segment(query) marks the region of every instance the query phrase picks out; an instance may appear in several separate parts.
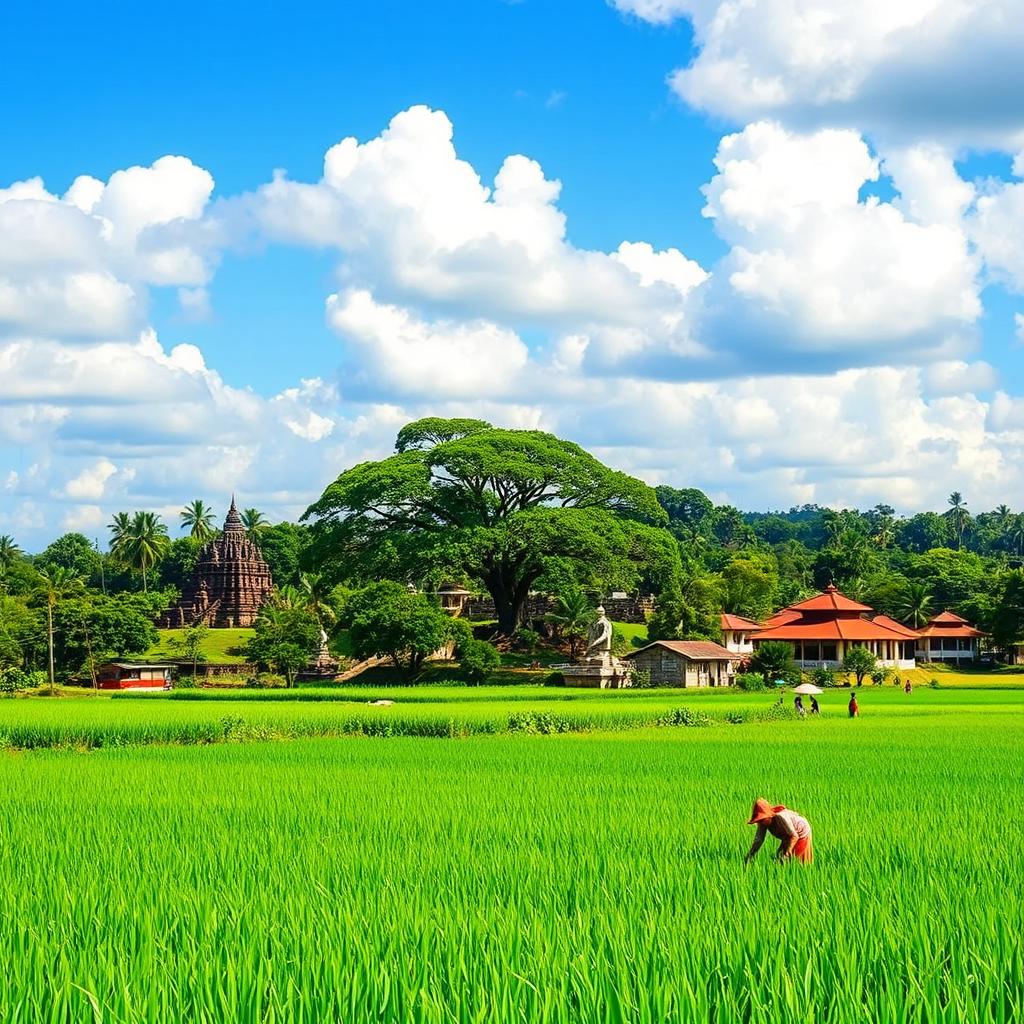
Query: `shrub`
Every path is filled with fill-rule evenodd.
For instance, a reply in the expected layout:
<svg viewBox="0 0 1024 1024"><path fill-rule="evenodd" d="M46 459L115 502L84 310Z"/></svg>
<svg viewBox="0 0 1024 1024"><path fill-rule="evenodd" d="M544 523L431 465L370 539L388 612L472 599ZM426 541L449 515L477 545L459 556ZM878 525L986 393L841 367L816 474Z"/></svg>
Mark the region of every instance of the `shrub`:
<svg viewBox="0 0 1024 1024"><path fill-rule="evenodd" d="M513 713L509 718L509 732L516 732L545 735L570 732L572 728L572 723L564 717L547 712L530 712Z"/></svg>
<svg viewBox="0 0 1024 1024"><path fill-rule="evenodd" d="M794 649L791 643L783 641L766 641L760 644L751 658L751 669L761 674L767 683L771 684L780 680L790 683L799 682L800 672L794 659Z"/></svg>
<svg viewBox="0 0 1024 1024"><path fill-rule="evenodd" d="M543 685L548 686L563 686L565 682L564 676L561 672L553 671L545 677Z"/></svg>
<svg viewBox="0 0 1024 1024"><path fill-rule="evenodd" d="M820 688L829 688L837 685L835 672L830 668L825 666L821 666L814 669L811 673L811 681Z"/></svg>
<svg viewBox="0 0 1024 1024"><path fill-rule="evenodd" d="M658 718L656 724L660 726L706 727L713 725L709 715L684 707L674 709L668 714Z"/></svg>
<svg viewBox="0 0 1024 1024"><path fill-rule="evenodd" d="M651 688L653 685L650 671L646 669L634 667L630 671L628 679L631 687L640 689Z"/></svg>
<svg viewBox="0 0 1024 1024"><path fill-rule="evenodd" d="M195 689L199 687L199 683L196 677L190 674L186 674L178 677L174 684L174 688L185 690Z"/></svg>
<svg viewBox="0 0 1024 1024"><path fill-rule="evenodd" d="M259 673L259 674L246 680L245 687L249 689L268 689L285 688L289 685L287 679L281 675L269 673Z"/></svg>
<svg viewBox="0 0 1024 1024"><path fill-rule="evenodd" d="M780 697L771 707L763 711L757 712L754 717L754 721L765 722L800 719L800 717L795 708L784 698Z"/></svg>
<svg viewBox="0 0 1024 1024"><path fill-rule="evenodd" d="M472 639L462 643L459 655L460 664L463 671L470 681L477 684L482 683L501 663L501 656L494 646L484 641Z"/></svg>
<svg viewBox="0 0 1024 1024"><path fill-rule="evenodd" d="M892 673L891 669L879 666L871 674L871 678L874 685L883 685Z"/></svg>
<svg viewBox="0 0 1024 1024"><path fill-rule="evenodd" d="M759 692L766 690L766 684L764 676L757 672L740 672L734 678L734 683L738 688L747 692Z"/></svg>
<svg viewBox="0 0 1024 1024"><path fill-rule="evenodd" d="M513 646L518 650L529 655L535 654L540 644L541 640L540 634L531 628L521 627L514 632L512 639Z"/></svg>
<svg viewBox="0 0 1024 1024"><path fill-rule="evenodd" d="M940 685L938 679L933 677L929 682L929 687L935 689L939 688Z"/></svg>
<svg viewBox="0 0 1024 1024"><path fill-rule="evenodd" d="M16 666L0 672L0 693L13 697L18 692L32 688L39 683L32 678L37 673L29 673Z"/></svg>

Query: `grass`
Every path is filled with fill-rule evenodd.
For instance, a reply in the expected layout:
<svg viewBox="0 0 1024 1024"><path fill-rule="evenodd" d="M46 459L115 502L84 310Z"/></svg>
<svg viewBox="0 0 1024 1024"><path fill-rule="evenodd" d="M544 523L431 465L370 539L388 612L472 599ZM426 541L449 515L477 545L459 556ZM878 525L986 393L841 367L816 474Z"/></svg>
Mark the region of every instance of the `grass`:
<svg viewBox="0 0 1024 1024"><path fill-rule="evenodd" d="M207 662L218 664L237 664L245 662L245 656L241 653L244 646L253 635L253 630L249 628L210 629L205 638L202 646ZM159 641L144 654L142 660L157 661L169 658L182 658L181 653L172 646L175 640L181 640L184 629L163 629L159 631Z"/></svg>
<svg viewBox="0 0 1024 1024"><path fill-rule="evenodd" d="M83 754L53 750L0 756L0 945L6 952L0 1019L27 1021L367 1021L734 1022L1010 1022L1024 1013L1024 966L1014 879L1024 878L1021 693L922 689L911 697L881 689L864 693L861 720L844 719L839 695L826 694L822 720L693 729L645 729L543 737L514 735L437 742L415 739L132 747ZM772 864L768 847L746 871L740 862L754 831L743 824L758 794L798 808L815 828L816 862L808 868ZM0 719L45 713L55 724L77 714L150 716L224 714L221 703L142 699L0 702ZM713 709L765 700L764 695L676 693L570 696L565 706L622 709L671 699ZM381 709L467 718L509 709L507 690L471 706L463 688L437 688L435 704ZM296 702L244 700L231 715L318 711Z"/></svg>
<svg viewBox="0 0 1024 1024"><path fill-rule="evenodd" d="M646 623L633 623L613 622L614 629L622 634L632 647L640 647L645 646L648 642Z"/></svg>
<svg viewBox="0 0 1024 1024"><path fill-rule="evenodd" d="M600 691L530 686L509 688L425 687L346 687L269 691L178 691L170 695L124 695L73 700L28 699L0 701L0 748L29 749L56 747L79 749L174 743L194 745L233 741L285 740L307 737L386 736L460 737L521 731L568 732L638 729L651 726L684 707L727 729L734 723L762 719L773 707L778 695L709 690ZM860 694L861 715L895 720L929 714L955 715L967 708L977 717L1022 705L1017 691L919 690L909 699L901 690L880 688ZM846 692L834 691L821 698L822 721L846 718ZM394 700L394 706L371 706L371 700ZM809 734L821 721L802 722Z"/></svg>

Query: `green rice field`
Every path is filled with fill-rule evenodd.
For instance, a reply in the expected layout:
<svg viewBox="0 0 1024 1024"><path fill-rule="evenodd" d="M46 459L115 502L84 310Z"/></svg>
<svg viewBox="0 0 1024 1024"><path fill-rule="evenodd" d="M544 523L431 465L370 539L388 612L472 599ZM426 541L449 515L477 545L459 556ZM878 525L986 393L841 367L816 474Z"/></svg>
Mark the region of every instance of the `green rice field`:
<svg viewBox="0 0 1024 1024"><path fill-rule="evenodd" d="M379 694L352 687L298 700L236 690L239 699L96 698L0 700L0 950L0 1021L487 1022L491 1021L1006 1022L1024 1019L1020 878L1024 877L1024 692L1017 690L865 690L861 719L847 719L843 691L827 692L817 721L762 716L774 695L664 691L593 693L555 689L430 687L389 691L392 707L367 707ZM754 831L743 823L757 794L799 809L814 826L816 858L812 866L773 863L773 839L748 869L741 863ZM515 726L564 720L571 731Z"/></svg>

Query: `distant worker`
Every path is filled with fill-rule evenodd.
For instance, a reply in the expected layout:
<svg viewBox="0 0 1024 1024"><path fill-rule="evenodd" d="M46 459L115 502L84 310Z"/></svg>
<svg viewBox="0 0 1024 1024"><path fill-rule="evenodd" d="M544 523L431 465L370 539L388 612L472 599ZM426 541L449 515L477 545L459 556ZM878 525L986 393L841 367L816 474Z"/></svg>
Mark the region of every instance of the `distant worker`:
<svg viewBox="0 0 1024 1024"><path fill-rule="evenodd" d="M815 697L811 695L810 699L811 707L811 715L820 715L820 710L819 705Z"/></svg>
<svg viewBox="0 0 1024 1024"><path fill-rule="evenodd" d="M850 700L848 706L848 711L850 719L859 717L859 705L857 701L855 693L851 693Z"/></svg>
<svg viewBox="0 0 1024 1024"><path fill-rule="evenodd" d="M796 695L794 699L794 705L795 709L801 717L805 717L805 710L803 705L801 695Z"/></svg>
<svg viewBox="0 0 1024 1024"><path fill-rule="evenodd" d="M897 672L894 677L894 686L899 687L903 684L900 676Z"/></svg>
<svg viewBox="0 0 1024 1024"><path fill-rule="evenodd" d="M767 834L771 833L781 843L775 857L780 861L794 858L804 863L811 863L813 856L811 827L805 818L796 812L781 805L772 806L764 798L757 798L754 803L751 817L747 824L757 825L757 832L750 850L746 856L744 863L749 864L762 846Z"/></svg>
<svg viewBox="0 0 1024 1024"><path fill-rule="evenodd" d="M908 678L905 683L904 688L904 692L909 695L912 691L912 684L910 679Z"/></svg>

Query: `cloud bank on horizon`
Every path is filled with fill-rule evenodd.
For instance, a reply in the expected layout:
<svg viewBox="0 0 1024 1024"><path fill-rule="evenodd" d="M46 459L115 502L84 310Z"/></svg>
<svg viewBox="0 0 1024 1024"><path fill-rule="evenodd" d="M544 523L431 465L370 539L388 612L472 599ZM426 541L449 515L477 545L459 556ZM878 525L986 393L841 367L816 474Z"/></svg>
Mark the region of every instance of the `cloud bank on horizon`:
<svg viewBox="0 0 1024 1024"><path fill-rule="evenodd" d="M995 281L1014 295L1024 289L1024 114L1013 103L1023 29L1008 0L919 0L905 4L827 0L609 0L624 16L663 25L684 17L693 24L697 52L685 68L652 69L683 102L733 126L720 140L701 193L678 197L701 208L724 247L724 256L705 267L687 255L686 239L665 249L631 237L609 252L577 247L559 198L573 183L552 180L529 155L510 154L490 182L458 152L454 125L443 111L416 105L400 112L371 139L344 138L326 152L320 179L300 182L280 173L252 192L216 196L213 174L179 154L115 172L105 181L81 175L59 194L35 177L0 189L0 529L36 546L66 528L97 535L116 509L146 507L173 516L187 498L235 489L277 515L296 515L343 467L387 453L401 424L420 415L470 415L570 436L610 463L656 483L702 487L718 499L757 509L805 502L939 508L955 486L975 505L1024 502L1024 396L979 354L986 288ZM225 254L256 246L328 250L336 260L334 284L323 296L323 316L338 340L342 366L333 381L303 376L276 395L230 386L194 344L162 344L152 320L153 295L172 293L185 320L209 314L210 288ZM1013 163L1004 177L966 180L957 160L975 148L997 149Z"/></svg>

